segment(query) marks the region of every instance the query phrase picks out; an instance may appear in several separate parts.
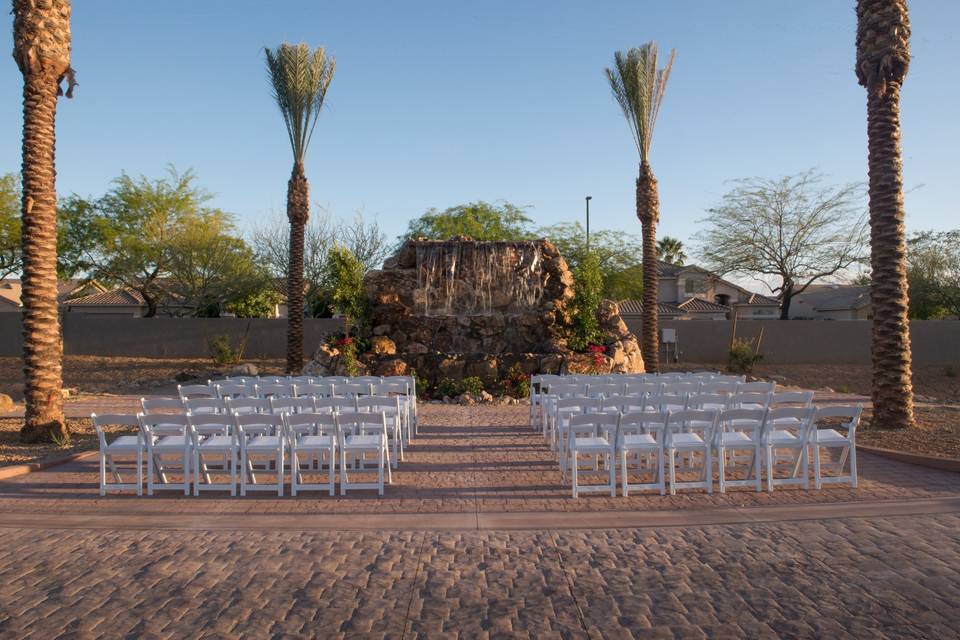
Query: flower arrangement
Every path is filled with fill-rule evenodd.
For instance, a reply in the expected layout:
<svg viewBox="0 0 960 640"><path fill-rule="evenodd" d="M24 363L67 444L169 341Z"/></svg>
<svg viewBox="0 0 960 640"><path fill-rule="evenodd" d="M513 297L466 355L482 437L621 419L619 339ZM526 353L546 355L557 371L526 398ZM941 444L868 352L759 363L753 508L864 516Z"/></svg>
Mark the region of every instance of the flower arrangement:
<svg viewBox="0 0 960 640"><path fill-rule="evenodd" d="M605 359L606 347L602 345L592 344L587 347L587 352L593 355L593 365L596 373L600 373L606 365Z"/></svg>

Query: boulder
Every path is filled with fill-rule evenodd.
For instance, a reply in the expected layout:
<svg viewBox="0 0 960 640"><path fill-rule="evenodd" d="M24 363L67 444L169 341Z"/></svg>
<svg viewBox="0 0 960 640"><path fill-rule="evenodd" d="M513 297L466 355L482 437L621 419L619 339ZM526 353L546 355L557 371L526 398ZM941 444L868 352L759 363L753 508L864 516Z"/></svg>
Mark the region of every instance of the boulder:
<svg viewBox="0 0 960 640"><path fill-rule="evenodd" d="M14 404L13 399L9 395L0 393L0 413L4 413L12 411L14 408Z"/></svg>
<svg viewBox="0 0 960 640"><path fill-rule="evenodd" d="M375 365L374 369L375 375L382 376L400 376L408 374L409 368L407 364L404 360L397 358L382 360Z"/></svg>
<svg viewBox="0 0 960 640"><path fill-rule="evenodd" d="M255 376L259 375L259 370L253 363L242 363L230 369L229 375L234 376Z"/></svg>
<svg viewBox="0 0 960 640"><path fill-rule="evenodd" d="M406 353L415 354L423 354L428 352L428 348L423 344L419 342L411 342L406 345L405 351Z"/></svg>
<svg viewBox="0 0 960 640"><path fill-rule="evenodd" d="M396 345L392 339L384 335L376 335L371 341L371 352L377 355L393 355L397 353Z"/></svg>

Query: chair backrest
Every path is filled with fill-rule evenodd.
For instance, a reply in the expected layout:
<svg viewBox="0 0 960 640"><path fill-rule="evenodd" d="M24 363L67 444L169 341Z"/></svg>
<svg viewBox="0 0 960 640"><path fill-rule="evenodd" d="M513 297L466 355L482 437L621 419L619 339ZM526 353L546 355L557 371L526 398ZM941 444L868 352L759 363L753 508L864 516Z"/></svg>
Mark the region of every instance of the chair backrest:
<svg viewBox="0 0 960 640"><path fill-rule="evenodd" d="M255 382L246 383L240 382L231 382L216 383L214 386L219 397L224 398L237 398L250 397L255 395L254 388Z"/></svg>
<svg viewBox="0 0 960 640"><path fill-rule="evenodd" d="M745 393L739 392L730 398L728 404L729 408L742 408L746 406L749 408L756 408L748 405L757 405L763 408L768 408L771 394L767 392L749 392Z"/></svg>
<svg viewBox="0 0 960 640"><path fill-rule="evenodd" d="M595 414L580 415L572 416L568 424L568 436L572 442L576 437L616 437L616 432L620 418L620 414Z"/></svg>
<svg viewBox="0 0 960 640"><path fill-rule="evenodd" d="M634 381L634 382L625 382L623 393L625 395L633 395L656 394L660 392L661 386L661 382L644 382Z"/></svg>
<svg viewBox="0 0 960 640"><path fill-rule="evenodd" d="M98 415L92 412L91 421L95 429L101 448L105 448L107 445L106 434L104 430L104 426L109 425L114 425L137 428L139 434L140 422L138 416L134 414L108 414Z"/></svg>
<svg viewBox="0 0 960 640"><path fill-rule="evenodd" d="M753 382L743 382L738 385L738 393L771 393L775 391L776 383L772 381L757 381Z"/></svg>
<svg viewBox="0 0 960 640"><path fill-rule="evenodd" d="M559 413L577 413L587 413L599 410L601 407L602 400L598 398L576 397L562 397L557 399L554 404L554 410Z"/></svg>
<svg viewBox="0 0 960 640"><path fill-rule="evenodd" d="M333 397L315 398L314 405L314 411L318 413L353 413L357 412L357 398L353 397L337 397Z"/></svg>
<svg viewBox="0 0 960 640"><path fill-rule="evenodd" d="M253 385L259 381L259 376L226 376L223 382L232 383L238 383L246 385Z"/></svg>
<svg viewBox="0 0 960 640"><path fill-rule="evenodd" d="M187 413L187 421L190 428L190 435L195 447L199 445L201 436L218 435L230 435L234 433L233 422L232 416L221 414L204 414L196 415Z"/></svg>
<svg viewBox="0 0 960 640"><path fill-rule="evenodd" d="M790 391L786 392L782 391L772 393L769 402L770 406L788 405L811 406L814 395L814 391Z"/></svg>
<svg viewBox="0 0 960 640"><path fill-rule="evenodd" d="M669 412L667 422L667 430L671 432L686 431L694 431L701 432L705 442L711 442L718 417L719 411L710 409L687 409L682 411Z"/></svg>
<svg viewBox="0 0 960 640"><path fill-rule="evenodd" d="M298 386L298 392L300 385L308 385L314 383L314 378L311 376L287 376L287 382L292 383Z"/></svg>
<svg viewBox="0 0 960 640"><path fill-rule="evenodd" d="M246 398L246 397L232 398L228 397L224 399L225 407L228 413L235 415L240 415L250 413L268 413L270 410L269 400L265 398Z"/></svg>
<svg viewBox="0 0 960 640"><path fill-rule="evenodd" d="M603 383L594 383L588 384L586 392L590 397L599 398L604 398L608 396L617 395L621 394L623 385L618 383L601 382Z"/></svg>
<svg viewBox="0 0 960 640"><path fill-rule="evenodd" d="M351 383L335 384L333 386L333 392L335 396L342 397L352 397L364 395L371 395L371 389L372 383L365 383L349 382Z"/></svg>
<svg viewBox="0 0 960 640"><path fill-rule="evenodd" d="M234 414L233 419L237 435L243 442L248 437L254 435L282 435L283 429L282 415L275 415L267 413L248 413L244 414Z"/></svg>
<svg viewBox="0 0 960 640"><path fill-rule="evenodd" d="M645 434L649 433L653 435L658 443L662 443L668 417L668 412L652 411L645 411L643 412L633 412L621 414L620 425L621 442L623 436Z"/></svg>
<svg viewBox="0 0 960 640"><path fill-rule="evenodd" d="M585 384L566 382L558 382L546 385L545 395L553 396L558 398L578 396L583 396L585 391Z"/></svg>
<svg viewBox="0 0 960 640"><path fill-rule="evenodd" d="M656 396L651 396L651 399L656 399L657 407L662 411L679 411L687 408L688 393L682 392L669 392L665 391Z"/></svg>
<svg viewBox="0 0 960 640"><path fill-rule="evenodd" d="M322 378L314 380L314 383L321 383L338 385L341 384L346 384L350 383L351 379L347 377L341 376L325 376Z"/></svg>
<svg viewBox="0 0 960 640"><path fill-rule="evenodd" d="M717 393L702 393L692 394L687 398L687 408L694 409L701 409L705 408L712 409L723 409L727 407L730 399L728 395Z"/></svg>
<svg viewBox="0 0 960 640"><path fill-rule="evenodd" d="M183 400L183 406L188 413L197 414L222 414L226 412L225 403L222 398L191 398Z"/></svg>
<svg viewBox="0 0 960 640"><path fill-rule="evenodd" d="M750 432L754 440L759 442L764 426L768 409L756 409L729 408L721 410L717 419L716 430L718 435L724 432Z"/></svg>
<svg viewBox="0 0 960 640"><path fill-rule="evenodd" d="M388 418L395 417L400 415L400 403L401 401L399 396L388 397L384 396L365 396L356 398L356 404L358 411L369 413L371 412L376 413L385 412Z"/></svg>
<svg viewBox="0 0 960 640"><path fill-rule="evenodd" d="M379 384L384 381L381 377L377 376L358 376L350 378L350 382L356 384L362 384L366 385L373 384Z"/></svg>
<svg viewBox="0 0 960 640"><path fill-rule="evenodd" d="M745 375L723 374L716 374L711 380L711 382L732 382L738 384L745 382Z"/></svg>
<svg viewBox="0 0 960 640"><path fill-rule="evenodd" d="M282 415L287 436L291 439L299 435L330 435L335 436L337 431L336 420L334 414L324 414L309 412L289 413Z"/></svg>
<svg viewBox="0 0 960 640"><path fill-rule="evenodd" d="M140 398L142 412L147 415L158 414L183 414L186 410L180 397L175 398L171 397L157 397L153 398Z"/></svg>
<svg viewBox="0 0 960 640"><path fill-rule="evenodd" d="M308 396L304 397L287 398L277 397L272 397L268 398L271 413L290 413L313 412L315 408L315 398Z"/></svg>
<svg viewBox="0 0 960 640"><path fill-rule="evenodd" d="M147 444L148 448L152 448L153 441L152 437L155 435L171 435L188 437L188 419L186 414L146 414L140 413L138 417L140 428Z"/></svg>
<svg viewBox="0 0 960 640"><path fill-rule="evenodd" d="M700 382L683 381L681 382L665 382L660 393L683 394L697 393L700 388Z"/></svg>
<svg viewBox="0 0 960 640"><path fill-rule="evenodd" d="M263 383L254 386L254 391L256 396L261 398L278 397L296 397L296 386L289 383Z"/></svg>
<svg viewBox="0 0 960 640"><path fill-rule="evenodd" d="M328 397L334 394L334 384L324 382L322 383L315 383L303 384L297 383L295 388L298 397L308 397L306 396L317 398Z"/></svg>
<svg viewBox="0 0 960 640"><path fill-rule="evenodd" d="M334 414L340 436L343 437L350 434L358 435L373 434L381 434L386 438L386 416L382 413L352 413L350 414Z"/></svg>
<svg viewBox="0 0 960 640"><path fill-rule="evenodd" d="M811 430L819 428L821 421L827 421L829 428L839 428L847 430L847 437L852 439L855 435L863 409L862 405L857 405L835 406L826 406L812 409L810 424Z"/></svg>
<svg viewBox="0 0 960 640"><path fill-rule="evenodd" d="M198 383L193 385L178 385L178 395L183 400L194 398L215 398L220 397L215 386L210 384L204 385Z"/></svg>
<svg viewBox="0 0 960 640"><path fill-rule="evenodd" d="M736 381L716 381L712 380L701 384L700 393L707 393L716 394L721 393L729 395L735 394L739 383Z"/></svg>

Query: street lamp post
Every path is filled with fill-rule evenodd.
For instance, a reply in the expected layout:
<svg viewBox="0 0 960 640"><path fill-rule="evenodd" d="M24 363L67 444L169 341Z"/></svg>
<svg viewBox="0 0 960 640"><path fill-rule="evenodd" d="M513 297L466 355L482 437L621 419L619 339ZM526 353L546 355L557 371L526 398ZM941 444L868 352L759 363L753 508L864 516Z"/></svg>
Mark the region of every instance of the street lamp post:
<svg viewBox="0 0 960 640"><path fill-rule="evenodd" d="M589 195L585 197L586 209L586 247L588 254L590 250L590 201L593 197Z"/></svg>

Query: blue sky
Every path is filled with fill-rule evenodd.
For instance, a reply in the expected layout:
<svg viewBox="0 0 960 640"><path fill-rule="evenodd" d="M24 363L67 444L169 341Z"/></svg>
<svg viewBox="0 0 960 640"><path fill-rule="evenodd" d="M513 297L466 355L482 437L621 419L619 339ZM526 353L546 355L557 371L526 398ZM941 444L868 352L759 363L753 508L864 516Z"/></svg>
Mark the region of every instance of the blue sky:
<svg viewBox="0 0 960 640"><path fill-rule="evenodd" d="M662 233L688 239L734 178L791 174L816 166L838 182L866 178L865 94L853 74L855 22L854 0L605 1L357 2L214 0L78 0L73 11L74 63L80 84L74 100L61 102L58 124L59 192L101 195L120 171L158 177L168 163L196 170L202 185L217 195L213 204L234 213L245 226L282 209L291 162L288 141L266 82L262 48L287 41L324 45L337 59L337 72L307 158L312 200L345 218L362 209L394 237L423 210L485 198L527 205L537 225L581 218L584 195L592 195L592 227L639 231L633 212L637 157L625 123L602 74L614 51L655 39L663 49L676 48L677 57L650 157L661 188ZM913 60L902 99L909 229L957 227L960 130L955 114L960 95L958 79L960 3L955 0L912 0ZM0 63L1 172L18 170L20 137L20 76L11 57ZM9 16L0 36L0 51L12 50Z"/></svg>

